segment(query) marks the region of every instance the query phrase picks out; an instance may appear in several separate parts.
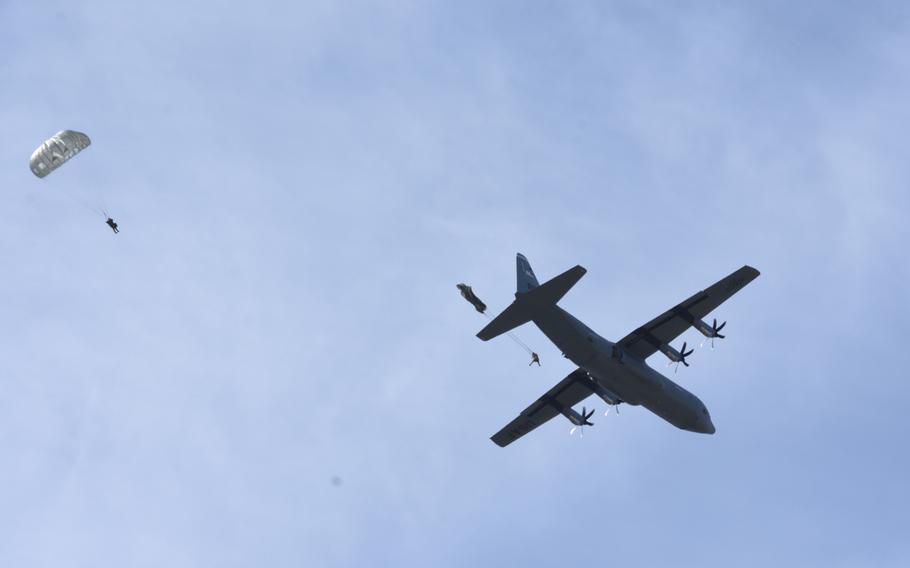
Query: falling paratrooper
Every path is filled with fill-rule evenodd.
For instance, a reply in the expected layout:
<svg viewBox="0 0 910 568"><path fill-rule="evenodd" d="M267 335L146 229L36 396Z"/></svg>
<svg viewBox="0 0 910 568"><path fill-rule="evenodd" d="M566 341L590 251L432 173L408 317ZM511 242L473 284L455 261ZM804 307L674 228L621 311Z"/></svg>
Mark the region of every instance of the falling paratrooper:
<svg viewBox="0 0 910 568"><path fill-rule="evenodd" d="M32 173L39 178L44 178L62 166L91 145L91 139L84 133L72 130L62 130L41 144L31 155L29 163ZM114 233L119 233L118 224L104 212L107 225L111 227Z"/></svg>

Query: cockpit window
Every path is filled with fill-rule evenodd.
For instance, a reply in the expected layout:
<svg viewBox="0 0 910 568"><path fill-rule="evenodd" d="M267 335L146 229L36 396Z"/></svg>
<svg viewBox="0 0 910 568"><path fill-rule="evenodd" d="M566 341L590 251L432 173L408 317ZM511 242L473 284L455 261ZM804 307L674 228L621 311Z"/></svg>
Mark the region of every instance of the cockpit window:
<svg viewBox="0 0 910 568"><path fill-rule="evenodd" d="M702 411L705 416L707 416L709 415L707 409L703 407Z"/></svg>

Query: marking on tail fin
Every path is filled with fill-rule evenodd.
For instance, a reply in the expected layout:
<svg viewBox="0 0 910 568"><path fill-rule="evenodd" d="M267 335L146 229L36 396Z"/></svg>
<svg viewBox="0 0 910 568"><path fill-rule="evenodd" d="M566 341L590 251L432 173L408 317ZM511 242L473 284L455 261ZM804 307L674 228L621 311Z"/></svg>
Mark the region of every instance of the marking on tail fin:
<svg viewBox="0 0 910 568"><path fill-rule="evenodd" d="M516 256L517 272L517 293L526 293L540 286L538 281L526 257L518 252Z"/></svg>

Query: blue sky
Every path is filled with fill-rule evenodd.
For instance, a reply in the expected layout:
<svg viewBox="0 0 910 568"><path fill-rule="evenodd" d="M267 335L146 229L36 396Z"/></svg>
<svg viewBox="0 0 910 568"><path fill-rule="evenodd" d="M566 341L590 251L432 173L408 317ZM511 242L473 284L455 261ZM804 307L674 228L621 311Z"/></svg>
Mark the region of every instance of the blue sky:
<svg viewBox="0 0 910 568"><path fill-rule="evenodd" d="M901 357L910 309L907 256L910 166L906 159L910 13L902 3L582 2L570 3L372 2L26 2L0 2L0 182L5 198L0 243L0 566L466 566L608 562L626 566L903 566L910 565L906 366ZM718 311L729 335L715 351L699 350L674 378L708 404L718 431L713 437L679 431L639 407L597 421L581 442L557 420L503 451L488 436L573 369L535 328L518 332L541 356L543 367L528 369L525 353L504 338L483 344L473 336L485 321L458 297L454 283L468 281L494 312L506 306L514 290L514 253L525 252L542 280L580 263L589 273L560 304L612 340L747 262L763 271L760 278ZM88 132L94 145L60 171L40 181L26 167L32 149L62 127ZM115 238L92 208L107 208L122 226Z"/></svg>

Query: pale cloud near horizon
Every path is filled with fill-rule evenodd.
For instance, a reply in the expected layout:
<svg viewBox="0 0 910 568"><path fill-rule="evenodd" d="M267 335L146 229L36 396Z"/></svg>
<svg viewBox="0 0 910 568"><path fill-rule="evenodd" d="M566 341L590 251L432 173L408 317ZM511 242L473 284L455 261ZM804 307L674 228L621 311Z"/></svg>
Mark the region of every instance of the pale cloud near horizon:
<svg viewBox="0 0 910 568"><path fill-rule="evenodd" d="M0 181L5 189L0 320L0 444L7 464L0 472L0 564L13 566L494 565L615 562L626 566L699 565L903 566L910 556L902 531L908 520L905 410L910 394L898 357L910 309L906 255L909 167L902 150L908 116L907 9L900 5L745 3L575 3L571 6L473 3L294 3L277 1L226 7L217 3L1 3ZM512 298L515 252L526 253L542 279L580 263L590 271L561 304L611 340L746 262L763 274L717 314L729 322L730 337L714 351L700 350L675 378L709 404L719 432L711 438L680 432L638 407L598 422L581 444L557 420L503 451L487 438L572 369L537 330L523 327L518 334L542 354L543 368L529 370L522 350L504 339L481 344L473 335L484 323L458 296L453 284L468 280L495 312ZM25 164L32 147L60 128L79 128L93 136L94 146L47 180L35 180ZM123 227L115 239L90 208L108 207Z"/></svg>

